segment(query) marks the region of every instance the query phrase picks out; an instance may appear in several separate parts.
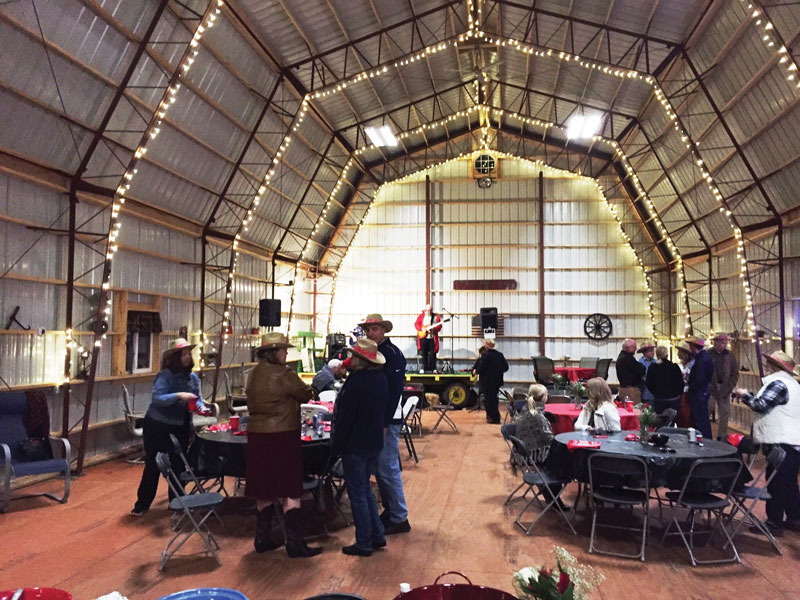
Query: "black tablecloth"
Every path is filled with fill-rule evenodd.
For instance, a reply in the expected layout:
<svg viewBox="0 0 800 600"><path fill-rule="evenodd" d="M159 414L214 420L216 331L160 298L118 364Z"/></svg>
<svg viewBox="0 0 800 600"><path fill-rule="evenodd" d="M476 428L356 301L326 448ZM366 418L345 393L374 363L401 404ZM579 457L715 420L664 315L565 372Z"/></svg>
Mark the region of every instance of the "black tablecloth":
<svg viewBox="0 0 800 600"><path fill-rule="evenodd" d="M587 461L591 452L598 452L642 457L647 462L650 474L650 486L667 487L678 490L683 483L693 462L701 458L728 458L737 456L737 449L730 444L707 440L702 446L689 442L687 436L680 434L669 434L667 446L675 449L676 453L664 453L652 444L644 445L637 441L625 441L625 437L632 432L624 431L607 434L609 438L595 438L586 432L568 432L557 435L552 443L545 467L552 474L585 482L589 480ZM568 452L567 445L568 440L593 440L602 443L599 450L578 449L573 452ZM739 482L745 482L751 479L749 472L745 468Z"/></svg>
<svg viewBox="0 0 800 600"><path fill-rule="evenodd" d="M246 477L247 435L235 436L230 431L224 432L214 432L204 431L198 432L191 452L193 467L202 472L220 473L227 476ZM324 432L321 438L313 434L311 441L303 441L302 446L304 474L309 475L322 475L330 455L330 432ZM280 461L280 456L274 458Z"/></svg>

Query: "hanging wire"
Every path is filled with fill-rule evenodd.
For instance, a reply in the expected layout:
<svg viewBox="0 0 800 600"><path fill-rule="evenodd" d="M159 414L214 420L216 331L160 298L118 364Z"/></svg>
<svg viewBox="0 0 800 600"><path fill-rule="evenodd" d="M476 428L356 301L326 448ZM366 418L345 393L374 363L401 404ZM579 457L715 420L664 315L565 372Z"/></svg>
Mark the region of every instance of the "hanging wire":
<svg viewBox="0 0 800 600"><path fill-rule="evenodd" d="M50 232L45 231L40 234L34 241L19 257L15 262L11 264L5 272L0 276L0 280L6 277L9 273L26 255L42 238ZM48 227L48 229L52 228L62 218L69 208L68 207L64 209Z"/></svg>

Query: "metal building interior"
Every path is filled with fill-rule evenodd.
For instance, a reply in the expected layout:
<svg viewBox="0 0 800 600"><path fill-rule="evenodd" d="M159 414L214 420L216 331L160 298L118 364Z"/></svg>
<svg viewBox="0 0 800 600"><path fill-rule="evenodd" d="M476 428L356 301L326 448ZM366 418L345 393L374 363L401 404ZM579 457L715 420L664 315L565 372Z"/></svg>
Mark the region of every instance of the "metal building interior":
<svg viewBox="0 0 800 600"><path fill-rule="evenodd" d="M259 339L259 298L281 300L281 330L304 347L314 339L297 334L347 332L367 313L378 312L395 322L394 340L414 362L414 318L427 300L451 316L442 352L454 370L469 369L482 338L471 326L481 307L497 306L503 325L497 340L512 365L506 383L521 386L533 381L531 356L549 356L569 366L584 356L615 357L624 337L674 346L687 336L729 332L746 387L759 387L762 355L780 349L795 357L800 330L800 206L796 194L800 186L800 6L791 2L747 0L368 0L140 0L7 0L0 2L0 315L0 375L5 389L41 389L47 396L53 432L73 439L76 472L132 446L120 400L123 383L140 409L147 403L159 353L182 332L201 348L197 356L206 398L220 398L240 381ZM608 316L614 329L606 339L587 338L584 322L592 312ZM387 126L396 138L394 145L376 145L366 130ZM138 340L148 347L132 350L130 324L148 322ZM576 116L598 127L587 135L572 130ZM732 414L733 425L749 431L749 411ZM509 287L463 287L469 282L515 282Z"/></svg>

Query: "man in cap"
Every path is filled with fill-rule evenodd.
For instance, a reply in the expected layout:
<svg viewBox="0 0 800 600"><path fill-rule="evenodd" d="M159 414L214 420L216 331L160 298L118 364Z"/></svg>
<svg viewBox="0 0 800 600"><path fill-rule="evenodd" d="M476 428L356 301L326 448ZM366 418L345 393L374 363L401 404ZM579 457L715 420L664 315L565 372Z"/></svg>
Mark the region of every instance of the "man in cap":
<svg viewBox="0 0 800 600"><path fill-rule="evenodd" d="M736 386L739 375L739 366L732 352L727 348L729 336L725 333L719 333L713 339L713 345L710 351L708 352L714 363L714 374L710 383L709 413L716 416L718 420L718 439L725 440L728 434L728 424L731 402L731 393Z"/></svg>
<svg viewBox="0 0 800 600"><path fill-rule="evenodd" d="M388 383L389 395L384 422L384 444L379 457L376 476L384 509L381 518L384 524L386 535L409 532L410 528L400 469L399 440L402 423L402 394L405 377L406 359L398 347L385 335L392 330L393 324L377 313L368 315L359 325L363 328L367 338L378 344L378 350L385 358L383 369Z"/></svg>
<svg viewBox="0 0 800 600"><path fill-rule="evenodd" d="M315 376L312 381L311 386L318 397L322 391L335 390L335 385L336 381L343 378L345 374L345 370L342 366L341 361L337 359L331 359Z"/></svg>
<svg viewBox="0 0 800 600"><path fill-rule="evenodd" d="M712 439L712 432L708 409L708 403L710 395L710 385L714 372L714 363L712 359L704 348L705 344L705 339L692 336L687 340L694 357L694 363L689 374L687 398L691 408L695 427L707 439Z"/></svg>
<svg viewBox="0 0 800 600"><path fill-rule="evenodd" d="M635 340L629 338L624 340L621 351L617 358L616 366L616 370L619 383L619 398L623 400L626 398L636 403L641 402L641 388L645 374L645 369L644 365L637 361L634 354L636 350L636 344Z"/></svg>
<svg viewBox="0 0 800 600"><path fill-rule="evenodd" d="M503 373L508 371L509 367L504 355L496 349L495 339L484 339L484 345L486 349L478 361L476 369L482 383L484 392L484 402L488 424L500 424L501 420L498 408L498 394L503 382Z"/></svg>
<svg viewBox="0 0 800 600"><path fill-rule="evenodd" d="M645 386L646 377L650 366L656 362L654 355L655 351L655 345L651 342L645 342L636 352L642 354L642 357L637 361L645 367L645 373L642 378L642 382L641 389L642 393L641 397L643 403L653 404L654 398L653 393Z"/></svg>
<svg viewBox="0 0 800 600"><path fill-rule="evenodd" d="M421 372L425 372L432 373L436 371L436 355L439 350L439 335L442 321L441 316L433 312L432 305L428 302L415 321L415 327L417 331L417 347L422 356L422 367Z"/></svg>
<svg viewBox="0 0 800 600"><path fill-rule="evenodd" d="M742 399L757 415L752 427L754 442L762 444L779 444L786 452L786 456L768 487L770 498L766 503L767 526L773 535L782 535L783 527L800 532L800 490L798 486L798 474L800 470L800 385L792 376L797 364L791 356L780 350L765 357L765 376L762 380L763 385L755 397L744 388L733 389L733 395Z"/></svg>

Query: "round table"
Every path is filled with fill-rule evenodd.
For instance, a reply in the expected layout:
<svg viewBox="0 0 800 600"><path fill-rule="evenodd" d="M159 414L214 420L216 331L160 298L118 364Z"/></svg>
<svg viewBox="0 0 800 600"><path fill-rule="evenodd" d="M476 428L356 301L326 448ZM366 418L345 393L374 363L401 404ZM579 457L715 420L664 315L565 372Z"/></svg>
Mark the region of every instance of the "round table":
<svg viewBox="0 0 800 600"><path fill-rule="evenodd" d="M550 424L554 435L573 431L573 425L575 421L581 413L582 408L578 408L572 403L562 403L545 404L544 412L553 414L555 417L555 422ZM622 430L637 430L639 427L639 411L635 410L631 411L625 408L618 408Z"/></svg>
<svg viewBox="0 0 800 600"><path fill-rule="evenodd" d="M220 463L220 458L224 460L223 475L246 478L247 435L234 435L232 431L227 431L200 431L196 435L199 445L198 460L208 463ZM302 446L304 474L321 474L325 467L330 453L330 432L324 432L320 437L309 429L309 439L304 439ZM275 457L277 461L281 457Z"/></svg>
<svg viewBox="0 0 800 600"><path fill-rule="evenodd" d="M668 434L669 440L666 447L675 449L675 453L664 452L653 444L645 445L638 441L626 441L625 437L633 432L623 431L608 434L608 437L595 437L587 432L567 432L556 435L547 460L548 470L588 483L588 471L586 462L590 452L601 452L643 457L650 470L651 484L655 486L665 486L675 489L680 487L694 461L701 458L728 458L737 456L737 449L730 444L709 440L704 441L702 446L688 441L688 437L682 434ZM567 451L567 443L571 440L597 441L601 444L599 449L579 449L572 452ZM750 480L747 472L744 476L744 481Z"/></svg>
<svg viewBox="0 0 800 600"><path fill-rule="evenodd" d="M578 367L554 367L554 373L566 377L569 381L574 383L581 379L590 379L596 376L596 368Z"/></svg>

